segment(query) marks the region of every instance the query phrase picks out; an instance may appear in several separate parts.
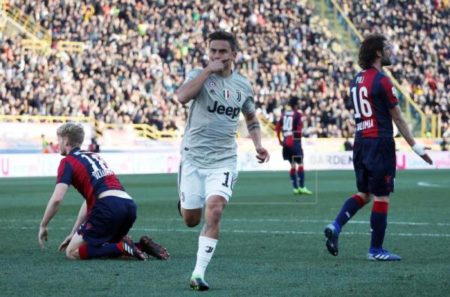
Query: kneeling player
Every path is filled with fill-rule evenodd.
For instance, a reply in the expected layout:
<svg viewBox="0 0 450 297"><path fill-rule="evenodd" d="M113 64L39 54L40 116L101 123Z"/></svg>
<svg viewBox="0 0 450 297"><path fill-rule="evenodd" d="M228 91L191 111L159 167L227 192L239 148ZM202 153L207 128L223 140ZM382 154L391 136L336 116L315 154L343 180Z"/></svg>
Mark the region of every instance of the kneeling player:
<svg viewBox="0 0 450 297"><path fill-rule="evenodd" d="M61 154L66 157L61 160L58 170L57 181L53 194L48 203L40 225L38 237L39 244L43 247L48 238L47 225L57 212L69 186L73 185L82 195L85 200L80 209L79 213L72 230L59 247L59 251L65 251L68 258L73 259L84 259L108 257L130 256L144 261L150 255L163 260L170 258L167 250L147 236L142 236L136 245L127 234L135 221L136 217L137 207L133 200L125 190L114 173L100 156L94 153L81 151L80 147L84 139L84 132L81 125L68 122L58 128L57 133Z"/></svg>

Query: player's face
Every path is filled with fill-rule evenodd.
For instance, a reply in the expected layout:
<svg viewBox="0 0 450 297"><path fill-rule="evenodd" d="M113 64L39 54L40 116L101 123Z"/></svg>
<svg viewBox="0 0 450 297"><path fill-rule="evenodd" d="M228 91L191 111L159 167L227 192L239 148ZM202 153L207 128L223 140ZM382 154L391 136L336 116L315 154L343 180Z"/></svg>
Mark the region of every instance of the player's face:
<svg viewBox="0 0 450 297"><path fill-rule="evenodd" d="M58 142L60 150L60 154L63 156L66 156L67 154L67 147L66 149L67 143L67 137L62 137L58 135L57 138L58 138Z"/></svg>
<svg viewBox="0 0 450 297"><path fill-rule="evenodd" d="M213 40L210 42L209 51L209 60L212 61L220 60L221 62L225 64L225 69L230 69L235 57L236 52L232 50L229 42L225 40Z"/></svg>
<svg viewBox="0 0 450 297"><path fill-rule="evenodd" d="M393 50L393 46L391 43L387 42L385 46L384 46L382 58L381 60L382 66L388 66L392 65L394 51Z"/></svg>

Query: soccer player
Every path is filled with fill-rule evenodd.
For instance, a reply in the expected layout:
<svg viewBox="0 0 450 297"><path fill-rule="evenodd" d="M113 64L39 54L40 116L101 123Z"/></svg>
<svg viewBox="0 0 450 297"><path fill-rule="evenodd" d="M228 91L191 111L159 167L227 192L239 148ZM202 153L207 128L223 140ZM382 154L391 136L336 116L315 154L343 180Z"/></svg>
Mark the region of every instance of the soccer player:
<svg viewBox="0 0 450 297"><path fill-rule="evenodd" d="M291 166L290 171L290 176L292 183L294 194L312 194L312 192L305 187L305 176L303 164L303 153L301 141L303 124L302 123L302 115L298 110L299 105L298 102L299 101L298 97L293 97L289 100L289 104L286 106L286 110L282 114L276 126L277 137L281 146L283 147L282 153L283 155L283 159L289 162ZM283 139L281 138L281 134L283 135Z"/></svg>
<svg viewBox="0 0 450 297"><path fill-rule="evenodd" d="M69 186L72 185L78 190L85 200L80 209L72 230L59 247L59 251L65 251L68 259L85 259L109 257L129 256L142 260L146 260L149 254L159 259L168 259L169 255L166 249L156 243L149 236L142 236L136 245L127 234L135 221L136 217L137 207L133 200L125 190L114 173L97 153L81 151L80 147L84 139L84 130L80 124L69 122L64 124L57 129L57 136L61 154L66 157L61 160L58 170L57 181L53 194L48 203L40 225L38 237L39 244L44 248L44 241L48 241L48 233L47 226L57 212Z"/></svg>
<svg viewBox="0 0 450 297"><path fill-rule="evenodd" d="M367 256L369 260L378 261L399 261L401 257L383 248L386 227L390 193L394 191L394 182L396 167L395 142L393 138L392 120L396 125L399 131L415 153L428 163L432 165L432 160L425 151L425 147L415 141L402 115L395 92L394 88L390 80L382 71L382 67L391 65L392 61L393 49L392 45L383 35L375 34L365 38L361 45L359 52L359 64L363 70L356 75L350 86L350 94L353 100L354 114L356 125L356 131L353 152L353 161L358 192L346 200L334 221L325 228L326 246L329 252L334 256L338 256L338 238L343 226L354 216L356 212L373 199L372 211L370 216L371 236L370 246Z"/></svg>
<svg viewBox="0 0 450 297"><path fill-rule="evenodd" d="M218 31L209 35L209 63L204 69L195 69L188 73L185 81L176 93L179 102L183 104L189 103L189 115L181 147L182 159L178 177L180 212L184 219L185 224L189 227L194 227L200 223L203 209L205 223L199 237L198 244L197 261L191 277L190 285L193 290L208 290L208 285L204 279L205 270L210 261L215 250L219 236L219 225L222 213L232 194L233 187L237 179L237 156L235 139L240 111L244 114L248 130L254 144L259 162L269 161L269 153L261 144L261 135L260 126L256 116L252 87L247 79L232 69L232 65L237 53L237 44L233 35L222 31Z"/></svg>

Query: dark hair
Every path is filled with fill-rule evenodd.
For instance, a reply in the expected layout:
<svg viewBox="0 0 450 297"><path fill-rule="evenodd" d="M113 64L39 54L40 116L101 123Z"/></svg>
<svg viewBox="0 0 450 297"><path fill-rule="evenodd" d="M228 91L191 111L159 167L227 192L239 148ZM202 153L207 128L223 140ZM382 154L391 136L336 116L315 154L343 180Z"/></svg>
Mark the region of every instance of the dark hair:
<svg viewBox="0 0 450 297"><path fill-rule="evenodd" d="M237 42L233 34L223 31L217 31L212 33L208 36L209 42L210 42L214 40L223 40L228 41L232 50L233 51L237 51L238 47Z"/></svg>
<svg viewBox="0 0 450 297"><path fill-rule="evenodd" d="M296 96L294 96L290 98L289 102L289 106L293 109L297 106L298 107L299 102L299 98Z"/></svg>
<svg viewBox="0 0 450 297"><path fill-rule="evenodd" d="M359 52L359 59L358 64L362 69L366 69L370 68L377 57L377 51L382 52L385 45L386 39L387 38L380 34L372 34L367 36L361 44Z"/></svg>

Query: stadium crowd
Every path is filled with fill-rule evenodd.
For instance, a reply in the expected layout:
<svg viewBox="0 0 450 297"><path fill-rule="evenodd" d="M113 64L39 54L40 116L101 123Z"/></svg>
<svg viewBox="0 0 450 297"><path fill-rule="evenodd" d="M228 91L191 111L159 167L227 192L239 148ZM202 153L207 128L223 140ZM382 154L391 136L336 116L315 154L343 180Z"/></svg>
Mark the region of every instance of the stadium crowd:
<svg viewBox="0 0 450 297"><path fill-rule="evenodd" d="M361 1L339 0L341 7L363 35L376 31L386 33L394 43L397 61L392 69L392 73L402 86L405 91L409 93L413 100L421 106L423 111L428 115L433 114L440 114L441 116L443 134L447 134L450 127L450 1L446 0L422 1L396 1L392 0L376 1L365 0Z"/></svg>
<svg viewBox="0 0 450 297"><path fill-rule="evenodd" d="M81 55L53 51L48 55L34 55L20 46L20 40L0 39L0 81L0 114L13 114L89 116L106 123L149 123L160 129L182 129L186 111L173 98L174 91L182 82L190 67L202 67L206 62L206 36L216 29L231 31L236 35L241 49L235 65L253 82L258 110L273 123L283 104L293 95L299 96L306 121L305 137L347 137L353 134L351 115L345 108L350 104L347 84L357 70L352 57L338 45L332 34L314 13L307 1L264 0L254 1L216 1L148 0L52 1L10 0L10 4L21 8L24 13L51 30L54 44L59 40L82 41L87 47ZM437 44L436 40L448 40L448 23L440 29L429 28L431 24L443 22L445 16L428 9L423 12L432 20L423 27L432 31L432 36L423 36L422 27L416 34L409 34L407 29L396 29L395 14L389 3L383 8L391 14L392 28L387 24L380 27L392 36L398 31L397 43L405 55L399 55L401 64L394 69L394 73L411 91L415 99L424 104L429 112L443 112L443 120L448 121L448 66L442 58L448 58L448 42ZM345 3L353 11L364 13L361 7L370 1L353 3L349 1ZM413 9L406 5L404 9ZM423 49L418 43L424 43Z"/></svg>

